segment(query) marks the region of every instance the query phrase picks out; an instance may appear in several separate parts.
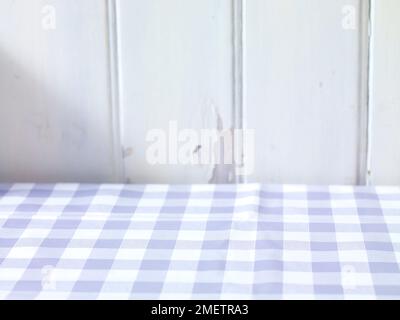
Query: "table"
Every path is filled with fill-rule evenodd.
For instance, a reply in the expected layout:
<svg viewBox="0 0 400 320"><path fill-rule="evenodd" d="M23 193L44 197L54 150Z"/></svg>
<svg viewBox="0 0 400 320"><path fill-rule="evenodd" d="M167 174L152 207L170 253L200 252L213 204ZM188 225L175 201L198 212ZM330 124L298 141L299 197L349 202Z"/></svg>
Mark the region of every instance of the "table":
<svg viewBox="0 0 400 320"><path fill-rule="evenodd" d="M198 185L30 184L0 184L0 299L396 299L400 298L400 187L366 187L244 184L232 185Z"/></svg>

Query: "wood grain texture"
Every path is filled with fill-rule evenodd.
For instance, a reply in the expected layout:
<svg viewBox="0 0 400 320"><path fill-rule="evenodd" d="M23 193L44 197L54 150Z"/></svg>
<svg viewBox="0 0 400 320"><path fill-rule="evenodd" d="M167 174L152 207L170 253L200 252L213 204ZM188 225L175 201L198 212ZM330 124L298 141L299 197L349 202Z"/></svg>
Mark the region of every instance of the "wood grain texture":
<svg viewBox="0 0 400 320"><path fill-rule="evenodd" d="M134 0L130 1L118 0L117 4L120 63L120 92L122 131L122 139L125 152L125 169L127 181L134 183L146 182L171 183L185 183L228 182L223 173L217 173L217 177L212 178L215 167L211 165L150 165L146 160L146 149L149 144L146 140L147 133L153 128L162 129L168 133L169 121L177 122L178 129L216 129L219 121L223 129L229 129L232 124L232 2L228 0L204 0L200 1L174 0L167 1L161 0ZM193 151L198 147L194 144Z"/></svg>
<svg viewBox="0 0 400 320"><path fill-rule="evenodd" d="M254 0L246 2L246 73L245 122L247 127L256 130L255 174L248 180L275 183L342 184L356 184L359 170L360 91L360 67L360 28L358 16L355 30L344 29L342 25L344 16L342 11L345 6L354 6L356 13L360 14L360 1L281 0Z"/></svg>
<svg viewBox="0 0 400 320"><path fill-rule="evenodd" d="M395 0L387 0L383 1L375 1L375 26L373 31L375 40L373 48L374 52L373 67L373 96L371 162L371 182L374 184L400 184L400 74L400 2Z"/></svg>
<svg viewBox="0 0 400 320"><path fill-rule="evenodd" d="M0 94L1 98L0 113L0 181L71 182L99 182L116 181L115 163L110 115L109 77L107 37L108 33L106 1L90 0L48 1L34 0L5 0L0 2ZM49 15L54 8L55 20ZM55 22L54 29L47 27Z"/></svg>

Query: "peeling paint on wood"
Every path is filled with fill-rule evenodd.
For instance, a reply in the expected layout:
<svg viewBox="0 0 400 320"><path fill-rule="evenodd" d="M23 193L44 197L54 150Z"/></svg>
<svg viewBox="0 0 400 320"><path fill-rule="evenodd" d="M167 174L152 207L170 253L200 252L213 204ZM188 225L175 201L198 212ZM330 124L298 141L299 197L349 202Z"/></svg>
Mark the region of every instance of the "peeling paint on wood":
<svg viewBox="0 0 400 320"><path fill-rule="evenodd" d="M224 139L224 125L223 120L217 108L214 108L214 112L216 119L216 127L219 134L217 142L215 146L215 150L219 157L213 167L210 178L208 179L208 183L214 184L217 183L230 183L234 182L233 180L235 171L234 169L233 154L234 154L233 150L229 150L229 154L232 155L232 159L227 159L230 155L225 154L226 148L224 144L226 142ZM227 130L227 136L233 137L233 128ZM229 162L229 160L233 162L230 164L225 164L226 160ZM233 140L231 146L233 148Z"/></svg>

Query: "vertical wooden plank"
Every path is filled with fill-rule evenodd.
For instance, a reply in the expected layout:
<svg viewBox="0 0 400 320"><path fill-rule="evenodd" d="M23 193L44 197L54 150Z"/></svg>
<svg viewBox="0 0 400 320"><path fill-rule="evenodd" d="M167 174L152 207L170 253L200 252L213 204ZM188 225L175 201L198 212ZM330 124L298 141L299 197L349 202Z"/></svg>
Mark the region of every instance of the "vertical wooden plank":
<svg viewBox="0 0 400 320"><path fill-rule="evenodd" d="M109 82L110 114L110 121L112 137L112 142L113 151L112 149L114 166L113 177L114 181L121 182L125 182L125 169L123 155L121 121L120 99L119 66L118 18L117 15L117 5L116 0L106 0L107 8L107 34L108 62Z"/></svg>
<svg viewBox="0 0 400 320"><path fill-rule="evenodd" d="M90 0L55 0L49 1L5 0L0 2L0 90L1 101L0 114L0 181L70 182L98 182L115 181L116 174L110 118L109 76L107 39L108 33L106 1Z"/></svg>
<svg viewBox="0 0 400 320"><path fill-rule="evenodd" d="M400 78L400 2L395 0L386 0L384 1L375 1L374 44L373 49L374 55L373 60L372 117L371 174L371 183L374 184L396 185L400 184L400 94L399 86Z"/></svg>
<svg viewBox="0 0 400 320"><path fill-rule="evenodd" d="M243 122L244 116L243 110L244 102L244 89L245 85L244 70L244 52L245 30L244 28L245 20L243 0L233 0L233 58L234 62L233 69L233 108L232 112L234 129L239 130L244 130ZM238 131L240 135L240 138L236 137L234 147L240 155L239 159L236 159L243 168L244 166L244 159L245 155L243 139L244 138L243 131ZM240 174L237 167L235 169L235 182L241 183L246 181L246 177Z"/></svg>
<svg viewBox="0 0 400 320"><path fill-rule="evenodd" d="M211 165L184 165L180 164L150 165L146 159L146 150L149 145L145 138L151 129L163 129L168 135L171 122L175 123L179 129L215 129L219 126L228 129L232 127L232 0L210 0L195 1L181 0L153 0L143 1L139 0L125 1L117 1L120 66L121 109L123 125L122 129L125 154L125 167L127 181L134 182L182 183L225 182L223 177L216 179L212 178L215 167ZM195 154L197 145L191 146Z"/></svg>
<svg viewBox="0 0 400 320"><path fill-rule="evenodd" d="M360 80L359 84L360 94L359 126L359 142L358 151L359 149L358 183L362 185L370 185L370 176L369 171L370 167L371 141L371 119L370 115L371 111L371 97L370 93L371 81L371 49L373 40L371 37L371 13L373 9L370 0L366 1L361 1L360 6L360 13L359 22L361 27L360 30L360 74Z"/></svg>
<svg viewBox="0 0 400 320"><path fill-rule="evenodd" d="M357 184L360 163L359 150L360 138L360 113L363 109L359 82L367 80L360 78L362 64L360 57L360 43L361 28L359 16L363 11L360 6L360 1L338 0L327 1L313 0L255 0L246 2L247 19L246 30L247 37L246 48L246 87L245 108L247 127L256 129L256 146L255 173L250 180L277 183L342 184Z"/></svg>

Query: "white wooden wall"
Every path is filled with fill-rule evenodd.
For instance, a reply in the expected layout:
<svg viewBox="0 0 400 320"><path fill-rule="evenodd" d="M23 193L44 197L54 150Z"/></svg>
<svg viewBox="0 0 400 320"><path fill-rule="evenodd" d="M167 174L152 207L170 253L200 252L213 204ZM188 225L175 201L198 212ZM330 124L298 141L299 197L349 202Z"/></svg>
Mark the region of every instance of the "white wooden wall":
<svg viewBox="0 0 400 320"><path fill-rule="evenodd" d="M359 119L364 108L361 104L360 95L361 69L363 65L360 55L362 20L357 20L356 29L344 29L342 25L343 16L342 9L351 4L359 14L363 11L358 0L337 0L333 1L307 0L253 0L246 2L246 84L245 107L247 126L256 130L257 151L255 173L251 178L252 182L260 180L274 182L323 184L336 183L354 184L358 183L360 134Z"/></svg>
<svg viewBox="0 0 400 320"><path fill-rule="evenodd" d="M95 0L59 0L55 1L33 0L1 0L0 5L0 176L0 181L36 181L40 182L71 181L99 182L116 180L112 135L112 123L110 104L107 35L108 31L106 2ZM55 20L56 26L46 19ZM56 10L52 18L52 8Z"/></svg>
<svg viewBox="0 0 400 320"><path fill-rule="evenodd" d="M368 44L368 0L167 0L2 0L0 8L0 181L78 182L187 183L229 182L231 168L208 165L149 165L145 159L147 131L156 128L167 130L171 120L181 129L219 128L226 129L241 125L256 132L255 171L246 181L274 183L346 184L364 184L368 168L373 184L400 184L400 126L396 125L400 119L399 70L400 2L396 0L376 0L372 71L370 148L368 148L367 116ZM53 7L56 15L56 29L43 29L43 22ZM349 8L355 8L355 24L351 27L342 25L349 16Z"/></svg>
<svg viewBox="0 0 400 320"><path fill-rule="evenodd" d="M125 175L129 182L146 182L150 181L167 183L192 182L207 182L211 179L213 168L209 166L193 165L161 165L151 166L146 162L145 151L148 144L145 140L148 130L157 128L168 131L170 121L176 122L179 129L189 129L216 128L219 115L225 128L231 128L232 88L232 0L171 0L167 1L159 0L133 1L117 0L117 9L120 61L120 101L123 145L125 152ZM192 146L193 152L198 144Z"/></svg>
<svg viewBox="0 0 400 320"><path fill-rule="evenodd" d="M375 12L373 58L372 122L371 167L371 182L375 184L400 184L400 1L396 0L375 0Z"/></svg>

